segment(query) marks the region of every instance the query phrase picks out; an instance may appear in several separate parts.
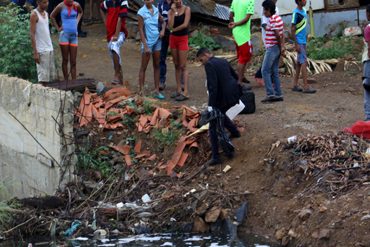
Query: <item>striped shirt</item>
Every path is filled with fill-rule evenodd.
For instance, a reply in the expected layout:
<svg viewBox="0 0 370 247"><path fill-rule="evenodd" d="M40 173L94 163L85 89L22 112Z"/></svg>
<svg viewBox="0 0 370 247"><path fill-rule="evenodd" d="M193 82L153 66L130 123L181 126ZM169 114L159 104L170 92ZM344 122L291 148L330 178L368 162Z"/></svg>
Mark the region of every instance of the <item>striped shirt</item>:
<svg viewBox="0 0 370 247"><path fill-rule="evenodd" d="M275 30L279 30L278 31L281 38L283 34L284 24L280 16L278 15L274 15L270 17L269 22L266 27L266 31L265 44L266 48L269 48L275 45L279 44L278 40L275 33Z"/></svg>

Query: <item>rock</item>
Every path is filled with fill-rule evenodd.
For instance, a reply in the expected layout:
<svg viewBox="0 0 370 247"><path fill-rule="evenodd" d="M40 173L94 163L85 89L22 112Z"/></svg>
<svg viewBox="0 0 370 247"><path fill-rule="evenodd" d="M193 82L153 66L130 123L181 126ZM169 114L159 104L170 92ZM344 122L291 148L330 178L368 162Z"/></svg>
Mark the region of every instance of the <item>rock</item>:
<svg viewBox="0 0 370 247"><path fill-rule="evenodd" d="M361 222L362 221L370 220L370 214L368 214L364 216L361 218Z"/></svg>
<svg viewBox="0 0 370 247"><path fill-rule="evenodd" d="M207 210L209 207L208 203L202 203L197 209L196 207L195 213L200 216L203 216L207 211Z"/></svg>
<svg viewBox="0 0 370 247"><path fill-rule="evenodd" d="M282 229L277 230L275 234L275 238L278 240L282 240L287 233L287 230L284 228L280 228Z"/></svg>
<svg viewBox="0 0 370 247"><path fill-rule="evenodd" d="M290 229L288 233L289 236L293 238L297 238L297 234L295 233L293 229Z"/></svg>
<svg viewBox="0 0 370 247"><path fill-rule="evenodd" d="M298 216L302 221L306 221L312 214L313 213L311 209L305 209L301 210L299 214L298 215Z"/></svg>
<svg viewBox="0 0 370 247"><path fill-rule="evenodd" d="M319 212L322 213L327 211L327 207L326 207L322 205L319 207Z"/></svg>
<svg viewBox="0 0 370 247"><path fill-rule="evenodd" d="M209 228L209 227L204 221L201 217L196 217L194 220L192 231L196 233L204 233L208 232Z"/></svg>
<svg viewBox="0 0 370 247"><path fill-rule="evenodd" d="M330 230L328 229L318 229L313 232L311 236L316 239L321 239L321 240L325 239L329 239L330 237Z"/></svg>
<svg viewBox="0 0 370 247"><path fill-rule="evenodd" d="M208 223L212 223L216 222L219 216L220 216L221 210L219 207L213 207L206 213L205 217L205 221Z"/></svg>

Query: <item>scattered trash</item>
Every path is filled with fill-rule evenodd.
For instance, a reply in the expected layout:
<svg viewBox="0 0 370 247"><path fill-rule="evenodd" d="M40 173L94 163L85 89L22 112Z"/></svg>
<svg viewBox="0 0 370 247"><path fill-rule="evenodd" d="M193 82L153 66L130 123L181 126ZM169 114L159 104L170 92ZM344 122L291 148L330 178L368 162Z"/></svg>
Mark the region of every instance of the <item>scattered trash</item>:
<svg viewBox="0 0 370 247"><path fill-rule="evenodd" d="M94 237L96 237L101 238L106 236L107 235L107 231L103 229L97 229L99 230L94 231Z"/></svg>
<svg viewBox="0 0 370 247"><path fill-rule="evenodd" d="M69 237L73 235L80 226L82 224L81 221L78 220L74 220L71 225L71 227L64 232L64 236Z"/></svg>
<svg viewBox="0 0 370 247"><path fill-rule="evenodd" d="M292 144L296 142L297 140L297 136L295 135L296 136L292 136L287 139L288 143L288 144Z"/></svg>
<svg viewBox="0 0 370 247"><path fill-rule="evenodd" d="M148 194L146 194L141 197L143 198L141 198L144 203L150 203L151 201L151 199Z"/></svg>
<svg viewBox="0 0 370 247"><path fill-rule="evenodd" d="M224 173L226 173L232 169L233 168L229 165L227 165L223 170Z"/></svg>
<svg viewBox="0 0 370 247"><path fill-rule="evenodd" d="M361 222L362 221L370 220L370 214L368 214L364 216L361 218Z"/></svg>
<svg viewBox="0 0 370 247"><path fill-rule="evenodd" d="M362 32L361 27L357 26L352 26L354 27L348 27L344 29L343 34L344 36L348 37L353 36L357 36L362 35Z"/></svg>

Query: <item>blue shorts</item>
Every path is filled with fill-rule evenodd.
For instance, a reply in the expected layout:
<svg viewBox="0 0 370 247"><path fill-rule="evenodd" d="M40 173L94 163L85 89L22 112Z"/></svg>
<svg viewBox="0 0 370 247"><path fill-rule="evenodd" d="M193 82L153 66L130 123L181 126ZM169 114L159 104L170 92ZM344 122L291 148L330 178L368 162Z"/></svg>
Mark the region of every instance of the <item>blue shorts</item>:
<svg viewBox="0 0 370 247"><path fill-rule="evenodd" d="M300 50L300 52L298 52L297 59L298 64L302 64L301 65L306 63L307 59L307 55L306 46L305 44L299 44Z"/></svg>
<svg viewBox="0 0 370 247"><path fill-rule="evenodd" d="M149 48L151 53L153 53L157 51L160 51L161 50L161 46L162 44L161 39L158 39L154 44L148 45L148 49ZM142 45L141 43L141 52L143 53L145 52L144 47L143 43Z"/></svg>
<svg viewBox="0 0 370 247"><path fill-rule="evenodd" d="M59 45L66 45L73 46L77 47L78 45L78 34L76 33L67 33L63 31L61 31L59 35Z"/></svg>

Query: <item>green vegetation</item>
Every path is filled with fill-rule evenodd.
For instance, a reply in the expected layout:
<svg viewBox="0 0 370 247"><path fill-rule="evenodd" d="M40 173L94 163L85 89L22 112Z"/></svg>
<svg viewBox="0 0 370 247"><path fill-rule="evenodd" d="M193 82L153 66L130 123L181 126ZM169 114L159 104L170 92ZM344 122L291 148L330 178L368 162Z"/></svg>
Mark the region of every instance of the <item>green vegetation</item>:
<svg viewBox="0 0 370 247"><path fill-rule="evenodd" d="M155 108L152 104L153 103L147 100L146 99L143 103L143 107L144 111L145 114L150 115L154 112Z"/></svg>
<svg viewBox="0 0 370 247"><path fill-rule="evenodd" d="M361 55L361 49L362 43L358 44L354 39L356 37L331 37L329 38L315 38L309 41L307 50L308 52L308 57L315 60L331 59L336 58L341 58L350 55L354 56L358 59Z"/></svg>
<svg viewBox="0 0 370 247"><path fill-rule="evenodd" d="M209 49L210 50L216 50L221 48L221 46L211 37L204 34L204 33L200 31L197 33L192 37L190 37L189 42L190 46L197 48L205 47Z"/></svg>
<svg viewBox="0 0 370 247"><path fill-rule="evenodd" d="M175 143L178 139L180 135L180 131L177 129L171 129L173 128L167 130L166 132L165 129L160 130L158 129L153 130L153 134L154 139L158 141L161 147L174 145Z"/></svg>
<svg viewBox="0 0 370 247"><path fill-rule="evenodd" d="M36 67L33 58L33 54L29 32L30 25L29 14L20 14L21 9L10 3L8 6L0 7L0 73L6 74L28 80L32 82L37 82L37 78Z"/></svg>
<svg viewBox="0 0 370 247"><path fill-rule="evenodd" d="M101 146L101 147L95 149L89 150L81 150L78 154L78 161L77 166L78 170L87 170L91 169L99 171L102 175L103 177L107 177L113 172L112 167L110 163L109 162L110 158L103 153L108 153L109 149L109 148L105 146Z"/></svg>

